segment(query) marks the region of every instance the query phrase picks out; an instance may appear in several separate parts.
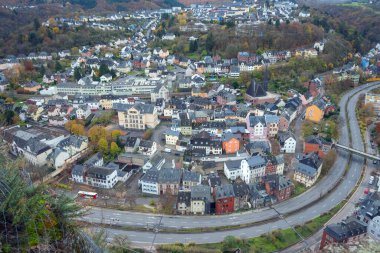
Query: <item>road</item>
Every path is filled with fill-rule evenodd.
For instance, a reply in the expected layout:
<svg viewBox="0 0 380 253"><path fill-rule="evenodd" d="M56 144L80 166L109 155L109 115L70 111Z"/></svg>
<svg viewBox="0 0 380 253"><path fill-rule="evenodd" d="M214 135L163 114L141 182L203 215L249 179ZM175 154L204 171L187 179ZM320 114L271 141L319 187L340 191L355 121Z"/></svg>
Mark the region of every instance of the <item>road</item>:
<svg viewBox="0 0 380 253"><path fill-rule="evenodd" d="M247 212L221 216L168 216L125 212L116 210L93 208L90 214L84 218L85 220L98 223L100 222L132 226L144 226L148 224L159 224L163 227L168 228L184 228L213 227L231 225L244 224L248 222L263 221L273 218L279 218L278 212L284 214L294 211L295 213L287 216L286 220L281 220L269 221L263 224L236 230L206 233L188 234L176 234L129 231L124 231L112 229L108 229L110 234L114 233L127 235L132 243L141 245L170 243L177 242L187 243L186 242L208 243L221 241L225 236L230 235L242 237L254 237L276 229L302 224L328 211L343 200L344 200L359 179L363 165L364 159L360 157L353 156L351 165L343 181L337 186L337 182L342 178L348 162L349 155L344 151L338 151L339 154L335 163L328 174L320 182L303 194L274 206L277 212L273 209L255 210ZM349 146L349 134L346 122L347 117L345 112L347 103L347 113L351 131L352 147L359 150L363 150L363 143L361 139L355 112L356 103L358 99L359 95L354 93L361 90L365 91L376 87L380 87L380 82L376 82L368 85L358 87L350 91L343 96L340 103L341 110L340 115L344 120L341 126L340 143ZM332 192L316 203L312 204L317 200L329 190ZM116 216L118 221L112 221Z"/></svg>
<svg viewBox="0 0 380 253"><path fill-rule="evenodd" d="M369 159L366 165L362 181L359 186L355 192L346 204L333 218L328 221L326 225L340 222L348 216L352 215L356 208L356 203L358 203L360 198L364 196L364 189L368 187L369 179L371 175L371 172L377 169ZM323 228L321 230L313 235L306 240L308 246L313 252L318 250L322 234ZM283 251L283 253L290 253L299 252L305 249L305 243L299 243ZM369 132L367 131L365 136L366 140L366 151L371 154L377 153L377 149L372 149L370 139ZM358 101L358 95L352 99L352 105ZM363 160L362 167L364 162L364 158ZM360 94L364 94L361 91Z"/></svg>

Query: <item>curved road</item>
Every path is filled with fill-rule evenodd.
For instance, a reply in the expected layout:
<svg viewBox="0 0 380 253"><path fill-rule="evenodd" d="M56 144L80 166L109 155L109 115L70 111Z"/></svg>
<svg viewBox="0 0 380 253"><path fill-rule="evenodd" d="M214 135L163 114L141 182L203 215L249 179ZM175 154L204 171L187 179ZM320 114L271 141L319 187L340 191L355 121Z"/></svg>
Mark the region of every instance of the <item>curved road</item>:
<svg viewBox="0 0 380 253"><path fill-rule="evenodd" d="M268 209L256 210L248 212L221 216L168 216L128 212L108 209L92 208L90 214L83 219L91 222L145 227L148 224L160 224L161 227L172 228L179 228L214 227L221 226L243 224L250 222L261 221L265 221L271 218L278 218L279 214L285 214L293 211L297 211L283 219L272 221L250 227L228 231L202 233L188 234L142 232L134 231L126 231L108 228L110 238L114 235L127 235L130 241L135 244L141 244L146 245L179 242L185 243L187 242L208 243L221 241L225 236L230 235L242 237L254 237L279 228L285 228L303 223L316 217L323 213L328 211L343 200L344 200L359 179L364 161L361 157L353 156L351 165L343 181L337 187L336 184L343 175L347 165L349 154L344 151L338 151L338 156L336 161L329 173L320 182L303 194L284 202L274 205L274 209ZM359 150L363 150L363 143L361 138L355 111L356 105L360 94L376 87L380 87L380 82L376 82L358 87L350 91L343 96L340 102L340 106L341 110L340 115L343 120L340 124L341 129L339 142L344 145L349 145L349 132L347 127L346 104L347 108L348 121L351 129L352 147ZM313 205L312 203L327 192L326 191L332 189L330 194ZM354 94L359 91L361 93Z"/></svg>

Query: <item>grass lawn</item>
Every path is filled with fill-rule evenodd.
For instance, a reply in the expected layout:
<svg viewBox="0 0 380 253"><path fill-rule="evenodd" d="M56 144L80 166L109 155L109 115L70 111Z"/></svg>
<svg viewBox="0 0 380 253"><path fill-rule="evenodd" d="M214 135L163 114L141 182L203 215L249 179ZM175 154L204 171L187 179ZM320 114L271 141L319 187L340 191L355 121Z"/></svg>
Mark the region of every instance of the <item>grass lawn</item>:
<svg viewBox="0 0 380 253"><path fill-rule="evenodd" d="M230 236L226 237L224 241L219 243L203 244L196 245L192 244L180 244L180 243L169 245L161 245L157 247L157 252L182 252L186 253L199 252L204 252L208 253L221 252L228 250L233 250L239 248L244 252L260 252L262 253L278 251L286 248L302 240L292 228L287 228L289 229L276 230L266 234L260 235L262 236L247 239ZM294 227L296 231L305 238L310 236L315 233L324 226L325 223L330 219L342 208L345 203L345 200L328 212L302 225Z"/></svg>
<svg viewBox="0 0 380 253"><path fill-rule="evenodd" d="M304 185L295 181L293 181L295 188L294 187L294 192L292 196L293 197L297 196L303 193L307 190L307 187Z"/></svg>

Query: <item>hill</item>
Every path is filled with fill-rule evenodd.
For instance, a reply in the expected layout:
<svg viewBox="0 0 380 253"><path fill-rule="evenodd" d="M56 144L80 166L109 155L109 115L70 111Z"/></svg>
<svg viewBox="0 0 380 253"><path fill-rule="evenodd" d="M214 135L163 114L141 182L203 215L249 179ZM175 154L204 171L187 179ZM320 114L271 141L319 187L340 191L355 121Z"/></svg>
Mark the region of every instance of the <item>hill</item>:
<svg viewBox="0 0 380 253"><path fill-rule="evenodd" d="M165 8L175 6L184 6L175 0L62 0L0 0L0 5L11 6L20 6L24 7L49 4L58 4L65 7L74 6L84 10L90 10L98 12L96 13L107 11L124 11L129 10L148 9L152 9Z"/></svg>

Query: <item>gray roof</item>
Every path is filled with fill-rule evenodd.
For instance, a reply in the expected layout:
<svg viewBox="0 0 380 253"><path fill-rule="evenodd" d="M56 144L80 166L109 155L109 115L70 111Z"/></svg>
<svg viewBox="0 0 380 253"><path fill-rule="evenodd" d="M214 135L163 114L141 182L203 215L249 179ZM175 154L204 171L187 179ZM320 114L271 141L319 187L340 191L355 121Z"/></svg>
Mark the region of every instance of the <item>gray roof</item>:
<svg viewBox="0 0 380 253"><path fill-rule="evenodd" d="M254 116L250 115L249 118L250 126L253 127L260 123L265 126L265 120L264 116Z"/></svg>
<svg viewBox="0 0 380 253"><path fill-rule="evenodd" d="M114 103L113 105L113 109L120 111L126 112L130 109L133 108L140 112L142 114L149 113L153 113L154 109L154 105L148 104L137 103L133 105L117 103Z"/></svg>
<svg viewBox="0 0 380 253"><path fill-rule="evenodd" d="M232 139L233 138L238 139L236 140L241 140L241 135L237 134L229 133L225 133L222 138L222 141L228 141Z"/></svg>
<svg viewBox="0 0 380 253"><path fill-rule="evenodd" d="M278 138L281 144L283 144L287 139L292 138L295 140L296 140L296 139L293 133L288 131L286 132L279 132L278 134Z"/></svg>
<svg viewBox="0 0 380 253"><path fill-rule="evenodd" d="M165 168L165 169L160 170L158 181L160 183L179 184L181 180L182 172L182 170L169 168Z"/></svg>
<svg viewBox="0 0 380 253"><path fill-rule="evenodd" d="M260 167L266 164L266 162L265 158L260 155L258 155L250 157L247 161L250 168L253 168Z"/></svg>
<svg viewBox="0 0 380 253"><path fill-rule="evenodd" d="M165 131L165 135L178 136L180 135L180 132L178 131L174 131L170 129L169 129Z"/></svg>
<svg viewBox="0 0 380 253"><path fill-rule="evenodd" d="M196 186L192 186L191 189L191 199L194 200L207 200L210 202L212 202L211 189L211 187L206 185L198 185Z"/></svg>
<svg viewBox="0 0 380 253"><path fill-rule="evenodd" d="M225 185L217 186L216 188L216 192L215 196L216 200L226 198L233 197L235 196L234 191L232 184L223 184Z"/></svg>
<svg viewBox="0 0 380 253"><path fill-rule="evenodd" d="M141 179L141 181L152 183L156 183L158 182L159 172L157 169L153 168L150 169L145 173Z"/></svg>
<svg viewBox="0 0 380 253"><path fill-rule="evenodd" d="M139 147L148 148L152 148L154 142L149 140L141 140L139 144Z"/></svg>
<svg viewBox="0 0 380 253"><path fill-rule="evenodd" d="M80 148L83 142L87 142L88 138L84 136L72 135L69 136L58 143L57 147L63 147L61 148L68 146L73 146L77 148Z"/></svg>
<svg viewBox="0 0 380 253"><path fill-rule="evenodd" d="M314 177L317 173L317 170L316 169L305 164L299 163L298 166L296 166L295 170L300 173L304 174L310 177Z"/></svg>
<svg viewBox="0 0 380 253"><path fill-rule="evenodd" d="M88 169L88 177L104 179L109 175L113 173L116 170L104 167L96 166L90 166Z"/></svg>
<svg viewBox="0 0 380 253"><path fill-rule="evenodd" d="M185 170L183 174L183 181L198 182L200 182L201 176L200 174L196 172L188 171Z"/></svg>
<svg viewBox="0 0 380 253"><path fill-rule="evenodd" d="M265 116L264 114L266 124L274 123L278 124L279 122L279 117L277 115L273 115L267 114Z"/></svg>
<svg viewBox="0 0 380 253"><path fill-rule="evenodd" d="M75 165L72 170L72 175L81 176L83 176L84 172L84 166L80 165Z"/></svg>
<svg viewBox="0 0 380 253"><path fill-rule="evenodd" d="M97 153L92 156L87 160L84 163L84 165L89 165L87 166L93 165L103 158L102 154L99 152Z"/></svg>
<svg viewBox="0 0 380 253"><path fill-rule="evenodd" d="M229 171L239 170L240 169L241 161L242 160L233 160L229 161L226 161L225 164Z"/></svg>
<svg viewBox="0 0 380 253"><path fill-rule="evenodd" d="M191 202L191 192L187 191L182 191L178 192L177 200L177 204L181 203L185 203L187 205L185 206L190 206Z"/></svg>

